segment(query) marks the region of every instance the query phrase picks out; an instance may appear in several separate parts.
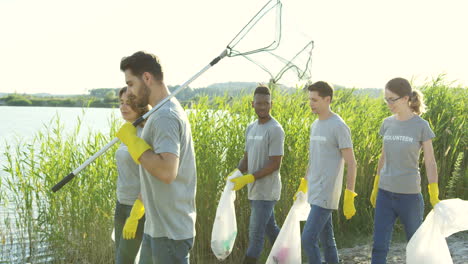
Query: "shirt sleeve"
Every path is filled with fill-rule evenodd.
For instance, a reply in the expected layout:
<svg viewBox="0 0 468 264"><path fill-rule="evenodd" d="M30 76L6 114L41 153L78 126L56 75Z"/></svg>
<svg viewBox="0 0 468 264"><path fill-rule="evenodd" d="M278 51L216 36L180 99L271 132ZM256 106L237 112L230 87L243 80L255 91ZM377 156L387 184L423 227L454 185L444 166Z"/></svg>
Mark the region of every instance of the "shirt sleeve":
<svg viewBox="0 0 468 264"><path fill-rule="evenodd" d="M180 132L181 130L180 124L175 116L161 116L155 120L154 125L154 135L152 145L153 149L155 153L171 153L177 156L180 156L181 134Z"/></svg>
<svg viewBox="0 0 468 264"><path fill-rule="evenodd" d="M384 120L381 125L379 133L379 135L383 137L385 133L386 129L385 122L385 120Z"/></svg>
<svg viewBox="0 0 468 264"><path fill-rule="evenodd" d="M422 128L422 131L421 142L424 142L435 137L435 135L431 128L429 124L426 120L424 120L424 124Z"/></svg>
<svg viewBox="0 0 468 264"><path fill-rule="evenodd" d="M273 126L269 132L269 146L268 155L271 156L283 156L284 154L284 146L285 134L283 129L279 126Z"/></svg>
<svg viewBox="0 0 468 264"><path fill-rule="evenodd" d="M338 145L339 150L340 149L351 148L353 147L352 143L351 134L349 127L344 124L340 124L335 131Z"/></svg>

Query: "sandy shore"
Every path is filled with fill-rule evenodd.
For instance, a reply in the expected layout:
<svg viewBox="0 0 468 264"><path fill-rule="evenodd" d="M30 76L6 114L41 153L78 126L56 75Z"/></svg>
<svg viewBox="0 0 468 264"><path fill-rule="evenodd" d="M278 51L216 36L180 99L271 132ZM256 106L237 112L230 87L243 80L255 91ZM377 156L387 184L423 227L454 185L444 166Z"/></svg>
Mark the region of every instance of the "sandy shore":
<svg viewBox="0 0 468 264"><path fill-rule="evenodd" d="M453 264L468 264L468 232L463 232L461 233L455 234L446 239L452 256ZM370 264L372 244L358 246L351 248L340 249L339 253L342 263L347 264ZM387 260L387 264L400 264L405 263L406 257L406 243L392 243L389 254Z"/></svg>

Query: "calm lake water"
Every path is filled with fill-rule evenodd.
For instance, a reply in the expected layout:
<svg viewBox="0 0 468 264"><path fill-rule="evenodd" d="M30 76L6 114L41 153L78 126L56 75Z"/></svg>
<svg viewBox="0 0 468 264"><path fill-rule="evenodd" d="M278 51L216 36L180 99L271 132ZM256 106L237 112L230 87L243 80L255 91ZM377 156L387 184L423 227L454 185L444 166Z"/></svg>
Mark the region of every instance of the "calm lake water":
<svg viewBox="0 0 468 264"><path fill-rule="evenodd" d="M6 144L13 146L24 145L32 140L38 131L44 131L49 128L56 126L54 121L58 118L63 127L64 135L71 134L78 124L78 119L81 119L81 130L79 136L83 137L89 134L89 132L100 132L107 135L110 131L110 121L114 118L120 118L120 113L118 109L96 108L74 108L52 107L20 107L0 106L0 180L6 176L6 172L2 171L6 161L4 153ZM14 220L15 208L15 204L11 203L6 208L0 200L0 235L4 227L4 223L7 218ZM17 263L14 258L8 258L5 254L5 249L0 240L0 263ZM17 249L13 248L9 248L8 252L15 252ZM18 249L22 247L17 244Z"/></svg>
<svg viewBox="0 0 468 264"><path fill-rule="evenodd" d="M5 160L4 153L6 143L13 146L26 143L34 138L38 131L43 131L48 127L55 127L54 121L58 117L61 123L64 127L64 132L69 135L78 123L78 117L82 123L81 137L87 135L89 131L109 133L110 129L109 123L112 117L120 118L120 113L118 109L98 108L75 108L53 107L22 107L0 106L0 168ZM1 170L0 175L3 175Z"/></svg>
<svg viewBox="0 0 468 264"><path fill-rule="evenodd" d="M65 132L71 132L78 122L79 117L82 121L83 134L87 134L87 131L99 131L104 133L109 132L109 121L112 116L119 118L120 114L118 109L98 108L75 108L53 107L22 107L0 106L0 147L4 147L5 141L11 142L19 138L27 140L33 138L36 132L51 125L51 121L58 116L61 122L64 126Z"/></svg>
<svg viewBox="0 0 468 264"><path fill-rule="evenodd" d="M100 108L76 108L54 107L22 107L0 106L0 178L6 173L2 170L5 160L4 152L6 144L13 146L30 142L39 131L44 131L48 128L55 127L54 121L58 118L63 126L65 134L70 134L78 123L78 119L82 121L81 130L79 136L86 136L90 131L95 132L101 132L105 134L109 134L110 128L109 122L113 118L120 118L120 113L118 109Z"/></svg>

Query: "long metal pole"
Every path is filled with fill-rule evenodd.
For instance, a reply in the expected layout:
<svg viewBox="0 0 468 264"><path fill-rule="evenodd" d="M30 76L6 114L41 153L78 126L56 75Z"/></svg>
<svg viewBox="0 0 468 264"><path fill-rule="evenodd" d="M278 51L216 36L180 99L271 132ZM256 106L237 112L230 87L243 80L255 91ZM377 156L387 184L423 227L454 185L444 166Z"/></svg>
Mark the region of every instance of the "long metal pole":
<svg viewBox="0 0 468 264"><path fill-rule="evenodd" d="M141 117L136 120L133 124L135 127L139 124L145 120L153 113L158 110L161 106L172 98L185 88L191 83L205 72L216 64L228 54L228 49L225 49L219 56L214 59L200 71L184 83L172 93L165 98L154 107L148 112ZM56 192L62 188L66 184L71 180L85 168L120 140L118 138L114 138L112 141L107 144L96 153L88 159L82 164L65 177L58 183L52 187L52 191Z"/></svg>

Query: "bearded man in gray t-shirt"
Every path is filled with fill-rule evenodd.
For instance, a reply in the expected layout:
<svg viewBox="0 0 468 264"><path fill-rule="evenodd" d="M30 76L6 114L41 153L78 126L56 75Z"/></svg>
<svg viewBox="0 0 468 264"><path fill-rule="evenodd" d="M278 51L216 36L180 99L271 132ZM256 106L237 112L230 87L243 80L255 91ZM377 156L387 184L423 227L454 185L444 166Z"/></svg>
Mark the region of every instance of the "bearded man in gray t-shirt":
<svg viewBox="0 0 468 264"><path fill-rule="evenodd" d="M246 185L248 186L248 198L251 204L251 212L249 226L249 244L243 264L256 263L263 249L265 234L269 239L271 244L273 245L280 230L276 223L274 213L274 205L279 200L281 191L281 184L280 169L282 157L284 153L284 131L281 125L269 114L272 106L271 95L269 88L265 86L260 86L255 89L252 105L258 117L258 119L251 123L246 130L246 139L244 156L241 160L237 168L231 174L238 170L243 173L247 171L247 174L231 180L235 184L234 190L239 190Z"/></svg>
<svg viewBox="0 0 468 264"><path fill-rule="evenodd" d="M332 212L338 208L343 182L344 165L347 164L347 177L343 209L344 216L349 220L355 213L354 198L357 194L354 191L357 164L353 152L350 130L341 117L331 111L330 106L333 96L333 87L326 82L320 81L308 86L309 101L312 112L318 115L318 119L313 122L310 131L309 160L306 176L302 180L298 190L308 194L308 199L311 209L302 234L302 245L308 257L310 264L322 264L319 245L319 240L324 252L326 263L339 263L332 223Z"/></svg>
<svg viewBox="0 0 468 264"><path fill-rule="evenodd" d="M153 263L171 263L184 264L189 263L189 253L194 243L196 211L195 207L196 169L194 149L190 125L185 112L176 98L172 98L163 105L148 118L145 125L140 138L136 133L136 129L131 123L127 123L118 131L117 136L127 145L130 154L139 167L142 197L146 215L143 240L140 255L140 264ZM158 58L154 55L143 52L138 52L121 60L120 68L124 73L129 92L133 94L138 105L145 106L149 104L153 107L167 97L170 93L163 79L163 71Z"/></svg>

